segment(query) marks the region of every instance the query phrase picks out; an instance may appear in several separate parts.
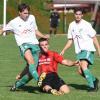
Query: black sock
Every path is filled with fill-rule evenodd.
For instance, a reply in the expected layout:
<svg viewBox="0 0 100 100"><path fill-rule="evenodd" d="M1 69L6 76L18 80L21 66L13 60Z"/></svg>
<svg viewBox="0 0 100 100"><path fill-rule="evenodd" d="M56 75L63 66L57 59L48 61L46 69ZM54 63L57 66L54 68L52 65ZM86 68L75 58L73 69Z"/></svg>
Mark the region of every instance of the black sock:
<svg viewBox="0 0 100 100"><path fill-rule="evenodd" d="M48 92L48 93L52 93L51 92L52 89L49 89Z"/></svg>

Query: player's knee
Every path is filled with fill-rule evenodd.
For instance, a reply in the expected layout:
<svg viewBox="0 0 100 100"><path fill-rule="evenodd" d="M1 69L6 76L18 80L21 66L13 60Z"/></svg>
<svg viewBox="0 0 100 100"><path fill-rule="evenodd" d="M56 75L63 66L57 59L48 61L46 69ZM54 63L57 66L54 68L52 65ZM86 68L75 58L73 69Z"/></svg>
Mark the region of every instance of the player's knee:
<svg viewBox="0 0 100 100"><path fill-rule="evenodd" d="M65 89L62 91L66 94L70 92L70 89L68 88L66 89Z"/></svg>
<svg viewBox="0 0 100 100"><path fill-rule="evenodd" d="M70 92L70 90L68 86L67 85L63 85L62 87L61 85L60 91L61 91L66 94Z"/></svg>
<svg viewBox="0 0 100 100"><path fill-rule="evenodd" d="M27 63L30 64L35 64L35 61L32 59L34 58L27 60Z"/></svg>

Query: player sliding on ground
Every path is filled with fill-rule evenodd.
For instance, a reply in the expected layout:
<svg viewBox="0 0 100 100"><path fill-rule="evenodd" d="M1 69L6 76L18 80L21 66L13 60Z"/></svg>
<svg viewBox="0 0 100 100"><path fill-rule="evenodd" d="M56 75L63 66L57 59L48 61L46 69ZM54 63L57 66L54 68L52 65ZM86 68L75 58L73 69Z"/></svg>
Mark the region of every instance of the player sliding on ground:
<svg viewBox="0 0 100 100"><path fill-rule="evenodd" d="M40 80L39 78L40 83L38 83L39 87L43 90L42 91L49 93L51 93L55 95L61 95L65 93L69 93L70 92L69 88L63 80L58 76L57 71L58 67L58 63L59 63L66 66L70 66L77 65L78 62L77 61L73 61L66 59L65 59L60 55L56 52L48 50L49 44L48 45L48 40L44 38L40 38L39 41L39 43L41 50L39 57L38 69L37 69L39 76L40 74ZM32 79L32 78L29 73L28 71L28 67L27 66L25 71L24 69L24 75L23 72L18 75L17 75L16 79L18 80L15 84L11 89L13 91L14 91L20 87L24 85L29 81ZM22 77L26 76L26 78L24 78ZM42 73L42 77L41 75ZM42 83L41 81L42 79Z"/></svg>

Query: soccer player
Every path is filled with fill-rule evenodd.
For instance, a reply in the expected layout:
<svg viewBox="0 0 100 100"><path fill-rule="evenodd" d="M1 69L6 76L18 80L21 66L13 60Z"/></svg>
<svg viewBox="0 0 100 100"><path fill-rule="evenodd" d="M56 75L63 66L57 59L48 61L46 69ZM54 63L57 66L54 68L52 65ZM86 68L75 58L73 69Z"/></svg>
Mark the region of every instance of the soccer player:
<svg viewBox="0 0 100 100"><path fill-rule="evenodd" d="M40 49L38 45L38 41L36 37L37 36L45 38L49 38L49 36L48 35L44 35L38 30L35 18L35 16L30 14L30 8L27 4L23 3L19 5L18 4L18 8L19 16L13 19L1 30L0 29L0 34L1 34L6 31L12 31L14 33L15 39L19 48L20 48L20 51L23 58L25 59L26 63L28 63L29 67L29 71L34 79L35 79L37 82L39 77L37 72L36 70L38 62L38 58L40 50ZM26 78L25 76L24 78Z"/></svg>
<svg viewBox="0 0 100 100"><path fill-rule="evenodd" d="M60 21L60 17L59 14L56 9L54 9L50 16L50 30L49 34L51 35L53 31L55 36L57 32L57 28Z"/></svg>
<svg viewBox="0 0 100 100"><path fill-rule="evenodd" d="M80 66L79 71L81 75L85 77L88 83L89 87L88 91L97 91L98 89L98 84L99 80L96 78L95 77L90 71L89 66L93 64L94 57L94 53L96 50L94 46L95 45L98 51L98 55L100 56L100 47L98 41L96 37L96 33L94 29L92 28L91 24L83 19L82 20L83 14L83 13L82 9L76 9L75 12L75 21L71 22L69 26L68 33L68 40L65 46L61 52L61 55L63 55L65 51L66 50L71 47L73 40L74 42L75 50L77 58L79 61Z"/></svg>
<svg viewBox="0 0 100 100"><path fill-rule="evenodd" d="M39 84L38 82L39 87L45 92L54 94L55 95L60 95L65 93L69 93L70 89L69 91L69 88L62 79L58 76L57 71L58 67L58 63L68 66L72 66L78 63L76 62L78 61L73 61L66 59L65 59L60 55L56 52L48 50L49 45L48 40L44 38L40 38L39 41L39 43L41 50L39 57L39 63L37 68L39 76L40 76L40 80L42 80L42 84ZM26 70L24 70L25 73L23 74L23 72L16 77L17 81L18 80L13 87L16 91L16 88L20 88L19 87L22 85L18 83L25 83L26 81L26 83L31 79L32 79L30 75L29 77L28 68L27 66ZM22 81L23 76L22 75L27 75L28 78L27 79ZM23 86L24 85L26 84L22 84ZM42 73L42 77L41 75Z"/></svg>

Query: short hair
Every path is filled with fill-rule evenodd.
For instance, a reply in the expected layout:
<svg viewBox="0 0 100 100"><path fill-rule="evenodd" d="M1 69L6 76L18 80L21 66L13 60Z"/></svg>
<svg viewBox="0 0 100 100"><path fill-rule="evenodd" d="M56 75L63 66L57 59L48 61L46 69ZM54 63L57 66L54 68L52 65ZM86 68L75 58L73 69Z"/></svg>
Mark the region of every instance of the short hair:
<svg viewBox="0 0 100 100"><path fill-rule="evenodd" d="M84 11L83 8L75 8L74 11L75 14L77 11L81 11L83 15Z"/></svg>
<svg viewBox="0 0 100 100"><path fill-rule="evenodd" d="M29 12L30 10L30 9L29 5L28 5L24 3L20 4L18 6L18 11L21 12L23 12L26 8Z"/></svg>
<svg viewBox="0 0 100 100"><path fill-rule="evenodd" d="M48 41L48 39L46 38L41 38L40 37L39 42L45 41Z"/></svg>

